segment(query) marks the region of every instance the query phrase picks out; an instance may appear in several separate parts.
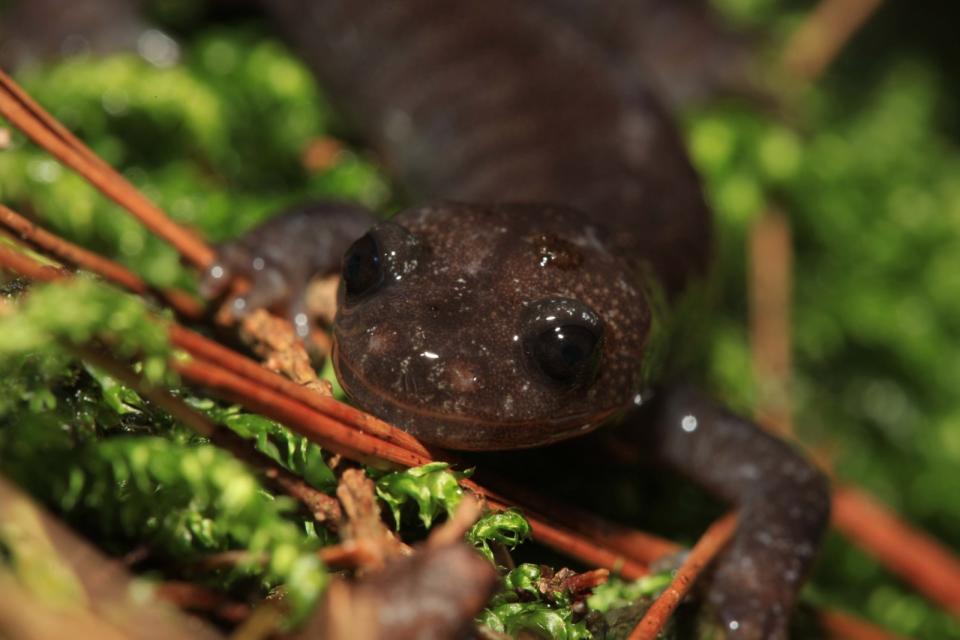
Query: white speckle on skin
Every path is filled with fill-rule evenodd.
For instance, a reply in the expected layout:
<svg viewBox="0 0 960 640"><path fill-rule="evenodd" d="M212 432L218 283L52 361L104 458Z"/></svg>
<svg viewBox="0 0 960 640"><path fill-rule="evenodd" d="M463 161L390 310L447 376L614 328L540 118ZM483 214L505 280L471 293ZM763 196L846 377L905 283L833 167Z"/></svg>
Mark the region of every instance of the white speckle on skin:
<svg viewBox="0 0 960 640"><path fill-rule="evenodd" d="M681 423L681 427L685 433L692 433L697 430L698 426L698 422L696 417L692 415L687 415L682 418Z"/></svg>
<svg viewBox="0 0 960 640"><path fill-rule="evenodd" d="M758 469L755 465L747 464L743 465L739 468L739 474L743 477L747 479L755 479L759 477Z"/></svg>
<svg viewBox="0 0 960 640"><path fill-rule="evenodd" d="M410 115L404 111L400 110L393 110L387 113L385 127L386 136L393 142L400 142L408 138L411 134L413 130L413 124Z"/></svg>
<svg viewBox="0 0 960 640"><path fill-rule="evenodd" d="M307 314L302 312L295 314L294 321L297 335L302 338L307 336L309 332L309 320Z"/></svg>

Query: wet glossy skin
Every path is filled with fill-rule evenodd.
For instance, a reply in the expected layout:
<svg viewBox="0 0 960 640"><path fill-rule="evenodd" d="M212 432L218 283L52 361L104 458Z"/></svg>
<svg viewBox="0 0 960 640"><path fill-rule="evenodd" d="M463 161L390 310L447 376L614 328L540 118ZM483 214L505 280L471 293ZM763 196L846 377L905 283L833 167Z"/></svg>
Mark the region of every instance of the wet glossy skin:
<svg viewBox="0 0 960 640"><path fill-rule="evenodd" d="M642 362L652 323L643 279L608 249L603 230L585 223L578 210L537 205L472 206L442 203L409 209L373 231L384 253L396 253L398 265L375 291L353 298L343 286L335 329L337 372L347 394L367 408L431 443L455 449L498 449L541 444L585 432L628 404L637 390L649 385L637 363ZM596 372L588 371L584 379L560 383L539 369L535 342L543 331L582 324L600 334Z"/></svg>
<svg viewBox="0 0 960 640"><path fill-rule="evenodd" d="M740 528L717 565L707 596L731 638L783 638L794 600L828 522L829 494L825 477L798 452L688 386L657 387L654 402L646 402L663 339L664 309L703 275L710 256L710 215L676 131L657 101L633 78L620 77L602 50L544 10L551 2L420 0L275 0L264 5L394 171L403 186L421 202L356 241L346 253L335 328L335 366L344 389L357 404L434 444L463 449L502 449L545 444L590 430L614 414L624 415L623 435L740 509ZM296 312L306 264L317 274L334 271L345 248L355 209L320 205L272 222L241 240L242 252L226 246L210 276L244 273L254 285L243 307L283 304Z"/></svg>

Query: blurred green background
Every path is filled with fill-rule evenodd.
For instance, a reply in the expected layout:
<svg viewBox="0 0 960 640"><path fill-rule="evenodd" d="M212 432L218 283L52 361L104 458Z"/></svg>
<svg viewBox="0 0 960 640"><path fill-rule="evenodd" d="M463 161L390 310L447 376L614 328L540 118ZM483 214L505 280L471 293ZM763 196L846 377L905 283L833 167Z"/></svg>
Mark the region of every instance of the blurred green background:
<svg viewBox="0 0 960 640"><path fill-rule="evenodd" d="M710 330L709 374L714 388L735 406L749 407L757 400L747 341L746 238L753 220L772 202L790 217L795 252L793 321L796 429L814 450L830 452L838 478L861 486L960 553L960 255L959 50L953 28L957 11L948 3L885 3L815 87L790 92L782 108L722 98L680 114L695 162L703 176L720 230L718 270L722 293ZM198 1L162 0L149 4L150 18L174 37L156 45L174 57L115 54L104 58L74 56L57 63L24 68L16 75L30 93L170 214L215 241L234 236L287 205L310 198L349 197L385 211L392 206L390 183L369 152L346 143L319 168L307 168L303 159L310 142L350 138L309 72L260 22L243 10L221 11ZM0 200L44 220L54 231L133 267L153 283L191 285L175 254L68 171L14 133L12 147L0 153ZM960 625L833 533L808 595L813 601L851 610L900 632L924 638L960 637ZM772 59L812 3L768 0L714 0L731 22L756 33L758 59Z"/></svg>

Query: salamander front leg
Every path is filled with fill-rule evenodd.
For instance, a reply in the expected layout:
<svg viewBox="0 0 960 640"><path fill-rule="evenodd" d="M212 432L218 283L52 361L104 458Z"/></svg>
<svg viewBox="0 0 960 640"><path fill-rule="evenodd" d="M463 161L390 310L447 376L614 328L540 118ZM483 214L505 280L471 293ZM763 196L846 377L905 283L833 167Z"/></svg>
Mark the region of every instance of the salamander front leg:
<svg viewBox="0 0 960 640"><path fill-rule="evenodd" d="M220 246L215 261L203 276L200 293L209 299L219 297L234 278L243 277L250 282L250 290L230 301L232 313L239 318L258 308L271 308L285 314L293 321L299 335L305 338L310 328L304 302L307 287L315 277L338 273L342 256L351 243L365 233L376 221L374 215L364 207L348 203L325 202L304 205L276 216L237 239Z"/></svg>
<svg viewBox="0 0 960 640"><path fill-rule="evenodd" d="M830 502L829 482L822 472L793 447L773 436L750 421L734 415L692 387L681 387L663 392L653 405L652 453L722 499L735 504L739 513L738 529L726 550L719 556L708 585L708 604L720 617L730 639L786 639L790 613L803 582L812 565L829 520Z"/></svg>

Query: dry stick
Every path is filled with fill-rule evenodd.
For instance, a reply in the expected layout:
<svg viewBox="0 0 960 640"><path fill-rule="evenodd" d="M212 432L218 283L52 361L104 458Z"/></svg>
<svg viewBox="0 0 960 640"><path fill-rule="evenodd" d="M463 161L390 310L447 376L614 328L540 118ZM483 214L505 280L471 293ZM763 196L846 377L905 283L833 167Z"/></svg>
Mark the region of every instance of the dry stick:
<svg viewBox="0 0 960 640"><path fill-rule="evenodd" d="M822 0L801 26L793 34L786 47L783 64L797 77L808 82L818 79L835 59L849 40L867 20L881 4L881 0Z"/></svg>
<svg viewBox="0 0 960 640"><path fill-rule="evenodd" d="M148 384L140 377L115 360L91 348L73 348L81 359L105 371L147 398L193 431L210 439L213 444L227 451L262 475L268 483L305 505L318 520L324 520L323 515L329 512L329 503L336 500L310 486L300 477L284 469L265 455L255 450L250 443L228 429L219 425L162 389Z"/></svg>
<svg viewBox="0 0 960 640"><path fill-rule="evenodd" d="M0 69L0 83L31 115L35 119L44 125L67 144L85 156L91 162L102 166L109 167L107 163L89 149L62 124L55 118L44 110L18 85Z"/></svg>
<svg viewBox="0 0 960 640"><path fill-rule="evenodd" d="M820 623L824 630L828 632L833 640L907 640L902 636L886 631L845 612L834 610L825 610L821 609L819 615Z"/></svg>
<svg viewBox="0 0 960 640"><path fill-rule="evenodd" d="M840 529L877 557L884 559L885 566L914 586L928 597L942 605L955 616L960 617L960 561L933 538L906 525L886 507L877 502L872 496L852 487L841 487L834 491L834 524Z"/></svg>
<svg viewBox="0 0 960 640"><path fill-rule="evenodd" d="M7 246L0 245L0 267L29 279L46 282L61 279L71 278L73 274L67 270L45 265Z"/></svg>
<svg viewBox="0 0 960 640"><path fill-rule="evenodd" d="M507 499L469 480L462 480L461 485L484 498L491 509L498 510L506 510L512 506L518 506L531 526L534 540L588 564L608 569L618 573L626 579L633 580L649 574L649 570L645 562L639 561L631 555L612 550L593 538L582 535L519 502Z"/></svg>
<svg viewBox="0 0 960 640"><path fill-rule="evenodd" d="M669 586L651 606L629 636L629 640L654 640L681 601L687 594L701 572L724 546L735 531L737 521L735 513L730 513L713 523L692 549Z"/></svg>
<svg viewBox="0 0 960 640"><path fill-rule="evenodd" d="M70 134L39 106L27 97L26 93L6 74L0 70L0 113L40 146L78 173L105 195L138 218L147 228L170 243L183 256L198 268L204 268L214 260L213 250L191 232L173 222L160 209L137 190L115 170L97 157L84 145Z"/></svg>
<svg viewBox="0 0 960 640"><path fill-rule="evenodd" d="M323 562L329 567L335 568L352 569L371 565L378 561L378 553L368 541L362 540L354 540L342 544L325 547L319 550L318 554Z"/></svg>
<svg viewBox="0 0 960 640"><path fill-rule="evenodd" d="M198 356L220 364L257 382L282 392L313 407L321 412L353 425L365 432L373 434L425 456L430 456L429 451L412 436L367 414L303 387L220 344L174 324L171 330L171 340L178 346ZM38 227L6 206L0 204L0 224L14 231L33 246L67 263L87 269L116 284L138 294L149 292L150 288L142 279L124 266L82 248ZM182 292L174 291L163 294L174 309L184 317L197 317L202 309L197 302ZM33 266L22 260L17 263L27 270ZM37 274L39 280L50 279Z"/></svg>
<svg viewBox="0 0 960 640"><path fill-rule="evenodd" d="M325 448L354 460L377 467L414 467L431 462L431 458L416 454L403 448L358 431L272 389L260 386L237 374L197 358L187 362L175 362L174 367L185 380L210 390L220 398L237 403L257 413L274 419Z"/></svg>
<svg viewBox="0 0 960 640"><path fill-rule="evenodd" d="M180 315L194 320L202 315L202 307L199 302L184 292L175 290L157 291L130 270L117 263L65 240L42 228L0 203L0 224L14 232L23 240L38 250L55 257L67 264L93 272L113 283L137 294L157 293Z"/></svg>
<svg viewBox="0 0 960 640"><path fill-rule="evenodd" d="M526 508L533 509L544 517L557 521L609 550L619 553L633 561L646 565L682 550L682 546L674 542L640 530L630 528L602 518L582 509L497 478L491 478L478 472L476 477L486 485L510 497L514 502L523 504Z"/></svg>
<svg viewBox="0 0 960 640"><path fill-rule="evenodd" d="M602 569L597 569L590 571L578 574L563 581L563 587L572 593L585 593L594 589L606 583L609 578L609 571Z"/></svg>
<svg viewBox="0 0 960 640"><path fill-rule="evenodd" d="M427 449L410 435L371 416L305 388L218 343L176 325L170 330L173 343L199 356L241 373L255 382L269 386L334 417L356 426L362 431L376 435L423 455L430 455ZM37 226L0 203L0 224L15 232L36 248L69 264L87 269L113 283L139 294L150 292L149 286L133 272L119 264L75 245ZM184 317L197 318L202 310L199 303L182 292L170 291L162 293L174 309ZM23 268L31 268L24 261Z"/></svg>
<svg viewBox="0 0 960 640"><path fill-rule="evenodd" d="M317 555L328 567L340 569L354 569L372 564L379 558L371 543L365 540L352 540L347 542L322 548L317 551ZM206 570L232 568L244 563L267 563L270 557L266 554L254 554L245 550L231 550L203 556L194 565Z"/></svg>
<svg viewBox="0 0 960 640"><path fill-rule="evenodd" d="M250 614L250 606L242 602L233 601L223 594L208 588L193 583L180 581L164 581L156 585L153 592L155 597L174 605L181 609L209 615L231 624L238 624L245 620Z"/></svg>
<svg viewBox="0 0 960 640"><path fill-rule="evenodd" d="M791 364L790 316L792 281L792 245L789 223L784 213L769 208L753 225L749 234L749 275L750 349L753 362L754 376L759 390L758 421L782 437L793 433L790 388Z"/></svg>
<svg viewBox="0 0 960 640"><path fill-rule="evenodd" d="M171 339L174 344L198 358L240 375L256 383L292 398L333 419L354 427L365 433L375 436L423 457L438 457L437 453L433 452L409 434L368 414L297 384L289 379L230 349L193 331L174 324L171 328Z"/></svg>

